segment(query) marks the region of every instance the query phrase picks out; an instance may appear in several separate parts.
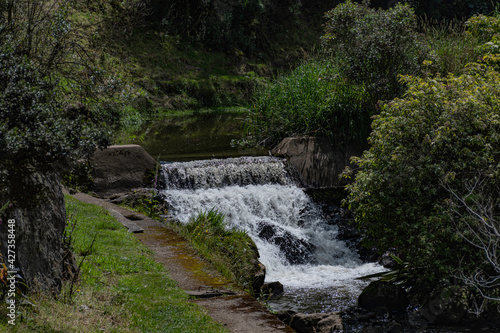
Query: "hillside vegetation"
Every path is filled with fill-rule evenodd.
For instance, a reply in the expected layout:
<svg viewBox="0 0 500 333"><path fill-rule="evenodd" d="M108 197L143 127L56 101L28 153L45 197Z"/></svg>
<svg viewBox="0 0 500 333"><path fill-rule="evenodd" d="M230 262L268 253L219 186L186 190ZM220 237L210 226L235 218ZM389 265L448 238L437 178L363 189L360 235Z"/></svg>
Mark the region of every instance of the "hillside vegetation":
<svg viewBox="0 0 500 333"><path fill-rule="evenodd" d="M81 27L89 49L96 53L95 57L99 60L99 66L120 79L131 99L126 117L131 121L135 111L143 115L154 115L171 110L179 110L249 105L256 88L263 85L279 69L286 69L308 53L318 42L321 31L320 23L322 11L312 8L302 8L300 1L292 0L283 2L239 1L175 1L171 2L153 1L133 1L82 1L71 5L69 18Z"/></svg>

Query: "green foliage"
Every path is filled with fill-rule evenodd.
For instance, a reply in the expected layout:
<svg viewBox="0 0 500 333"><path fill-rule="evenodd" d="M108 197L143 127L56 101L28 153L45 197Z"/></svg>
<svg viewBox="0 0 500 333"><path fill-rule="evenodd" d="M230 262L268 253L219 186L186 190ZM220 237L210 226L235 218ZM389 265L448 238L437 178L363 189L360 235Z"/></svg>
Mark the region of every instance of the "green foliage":
<svg viewBox="0 0 500 333"><path fill-rule="evenodd" d="M484 43L491 40L495 36L500 35L500 17L480 15L471 17L466 23L467 29L467 34L477 39L479 43Z"/></svg>
<svg viewBox="0 0 500 333"><path fill-rule="evenodd" d="M408 284L413 278L416 272L411 272L412 268L409 263L405 262L395 255L391 254L390 256L395 263L395 267L388 271L368 275L357 278L359 280L367 280L377 278L384 282L392 282L396 284L403 283Z"/></svg>
<svg viewBox="0 0 500 333"><path fill-rule="evenodd" d="M370 110L366 105L367 95L364 85L350 82L340 75L337 65L332 60L317 60L307 62L297 68L290 74L279 78L258 94L253 108L249 113L247 120L248 130L260 144L271 146L276 144L285 137L302 134L330 136L334 141L340 144L352 141L363 142L368 135L370 120Z"/></svg>
<svg viewBox="0 0 500 333"><path fill-rule="evenodd" d="M362 157L353 159L360 168L353 183L347 187L349 207L356 212L355 224L367 233L370 244L375 245L381 251L395 250L398 255L416 269L413 277L423 289L432 286L458 269L468 272L475 270L484 261L483 254L460 236L460 227L453 223L446 203L450 195L443 184L462 192L465 183L479 173L488 175L486 182L499 185L500 179L500 112L500 73L478 64L469 66L467 73L457 77L451 75L445 78L419 78L406 76L402 79L408 88L404 98L395 100L383 106L381 114L375 118L370 139L371 148L363 153Z"/></svg>
<svg viewBox="0 0 500 333"><path fill-rule="evenodd" d="M399 5L388 10L378 10L370 8L365 4L358 4L348 1L339 5L326 14L325 35L321 38L328 53L322 55L323 60L312 60L300 66L290 74L281 77L268 87L259 92L255 105L247 120L249 133L261 144L274 145L286 136L297 135L318 135L329 136L339 147L349 142L364 143L369 132L370 116L378 112L376 104L380 100L392 99L403 91L403 86L398 80L398 74L421 74L421 65L427 54L424 44L420 43L416 29L416 18L410 7Z"/></svg>
<svg viewBox="0 0 500 333"><path fill-rule="evenodd" d="M342 76L354 82L365 86L373 106L379 100L388 100L397 96L404 90L398 79L398 75L405 74L419 74L422 62L427 56L427 50L420 41L416 31L417 25L416 17L412 9L407 5L399 4L387 10L369 8L366 4L356 4L349 0L326 13L325 34L322 38L323 45L331 51L337 62Z"/></svg>
<svg viewBox="0 0 500 333"><path fill-rule="evenodd" d="M258 269L258 264L257 259L259 256L257 248L254 242L244 231L233 229L229 229L224 221L225 216L217 211L217 210L213 209L207 212L201 212L194 218L181 230L181 234L186 237L203 256L213 263L218 270L241 286L251 291L253 282L254 275Z"/></svg>
<svg viewBox="0 0 500 333"><path fill-rule="evenodd" d="M478 53L482 56L479 61L491 66L493 66L498 70L500 67L500 14L497 13L496 16L488 16L480 15L470 18L466 23L468 36L475 41L478 45L476 49Z"/></svg>
<svg viewBox="0 0 500 333"><path fill-rule="evenodd" d="M11 189L22 193L35 182L26 180L33 170L63 172L70 171L74 161L87 158L95 148L108 145L111 127L138 121L136 107L141 106L137 97L122 80L108 71L107 57L99 50L88 47L96 39L89 37L88 28L73 11L81 4L66 0L41 1L28 0L24 1L4 1L0 7L0 56L1 76L0 93L2 97L0 104L0 153L5 157L0 163L1 182L3 186L8 176L12 184ZM75 166L66 181L85 187L88 177L82 177L88 170L88 165ZM130 114L126 121L120 122L123 113Z"/></svg>
<svg viewBox="0 0 500 333"><path fill-rule="evenodd" d="M12 191L22 191L19 184L24 183L25 175L30 174L34 169L43 172L60 170L94 149L96 145L101 146L106 144L106 137L102 131L107 120L106 115L102 113L96 114L89 112L82 114L69 109L64 110L61 104L57 102L53 89L53 85L42 78L39 72L26 57L18 56L4 45L0 47L0 154L2 158L0 162L0 180L3 191L10 187Z"/></svg>
<svg viewBox="0 0 500 333"><path fill-rule="evenodd" d="M467 64L476 61L479 54L477 50L477 42L466 34L466 27L463 22L456 20L440 21L428 19L421 19L419 23L419 31L423 34L423 38L430 51L427 59L423 64L423 75L435 75L438 73L445 76L451 73L455 75L460 75Z"/></svg>
<svg viewBox="0 0 500 333"><path fill-rule="evenodd" d="M164 26L167 30L169 35L179 35L184 38L199 42L212 49L250 53L264 50L269 44L270 35L279 29L279 24L285 22L289 24L300 14L301 0L270 1L256 0L220 1L212 0L179 0L168 2L156 0L152 0L150 4L151 8L150 18Z"/></svg>

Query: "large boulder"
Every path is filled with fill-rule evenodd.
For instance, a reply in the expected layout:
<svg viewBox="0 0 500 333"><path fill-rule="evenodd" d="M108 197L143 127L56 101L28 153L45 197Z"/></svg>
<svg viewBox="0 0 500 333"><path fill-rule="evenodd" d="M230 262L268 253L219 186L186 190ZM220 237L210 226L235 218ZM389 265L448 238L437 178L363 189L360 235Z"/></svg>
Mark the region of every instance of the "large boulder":
<svg viewBox="0 0 500 333"><path fill-rule="evenodd" d="M102 197L106 197L118 192L124 192L135 188L148 187L153 186L150 179L148 183L148 175L153 176L156 169L157 163L140 145L115 145L103 150L96 150L93 157L92 164L93 168L94 192Z"/></svg>
<svg viewBox="0 0 500 333"><path fill-rule="evenodd" d="M0 249L3 254L7 254L8 240L14 241L15 249L15 262L13 266L20 269L20 273L31 290L55 294L59 293L62 283L64 267L64 251L62 247L62 241L66 223L66 215L64 197L60 185L60 179L53 174L34 173L17 186L22 187L29 187L29 191L22 195L14 194L16 190L10 189L11 196L7 198L0 198L0 207L8 202L12 203L4 211L0 213L2 221L0 225ZM8 263L8 255L3 260ZM71 264L72 257L66 260Z"/></svg>
<svg viewBox="0 0 500 333"><path fill-rule="evenodd" d="M287 158L297 171L302 182L305 187L319 188L336 187L345 185L346 181L339 180L340 173L350 164L349 160L351 156L361 156L362 149L354 145L349 145L342 147L338 147L333 144L330 139L323 137L290 137L283 140L271 151L272 155Z"/></svg>

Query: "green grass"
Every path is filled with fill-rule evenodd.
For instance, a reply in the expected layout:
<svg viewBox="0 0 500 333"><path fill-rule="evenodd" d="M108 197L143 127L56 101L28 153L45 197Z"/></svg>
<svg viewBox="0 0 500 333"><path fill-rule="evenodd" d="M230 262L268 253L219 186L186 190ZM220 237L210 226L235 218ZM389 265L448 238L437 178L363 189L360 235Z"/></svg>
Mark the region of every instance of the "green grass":
<svg viewBox="0 0 500 333"><path fill-rule="evenodd" d="M188 301L188 297L169 276L164 267L153 260L151 251L145 247L119 223L103 209L97 206L82 203L70 197L66 197L66 204L71 223L76 221L76 227L72 234L77 262L81 261L82 255L87 254L81 269L81 278L70 293L70 285L66 283L58 300L39 295L31 296L37 307L25 306L20 307L15 328L8 325L4 304L0 308L0 331L23 332L95 332L103 330L110 332L227 332L223 327L206 315L200 307Z"/></svg>
<svg viewBox="0 0 500 333"><path fill-rule="evenodd" d="M458 21L438 22L430 20L420 20L420 28L425 37L425 41L427 45L431 50L431 63L428 69L432 72L430 74L440 73L443 77L450 73L456 75L460 75L467 63L476 61L478 56L476 41L465 33L465 26L463 22Z"/></svg>
<svg viewBox="0 0 500 333"><path fill-rule="evenodd" d="M264 64L249 64L244 69L240 68L238 58L224 53L204 49L198 46L179 42L175 37L167 36L160 32L139 27L133 30L126 38L103 37L101 41L105 48L108 70L123 78L142 102L144 108L150 108L149 113L155 114L164 110L179 110L241 105L249 105L252 93L262 82L264 73L269 71Z"/></svg>
<svg viewBox="0 0 500 333"><path fill-rule="evenodd" d="M235 229L229 229L224 220L224 215L213 209L206 212L201 212L186 225L175 225L178 232L185 237L200 254L211 262L224 276L237 283L249 292L253 293L252 286L254 275L259 269L259 262L257 261L259 256L257 248L252 239L243 231Z"/></svg>

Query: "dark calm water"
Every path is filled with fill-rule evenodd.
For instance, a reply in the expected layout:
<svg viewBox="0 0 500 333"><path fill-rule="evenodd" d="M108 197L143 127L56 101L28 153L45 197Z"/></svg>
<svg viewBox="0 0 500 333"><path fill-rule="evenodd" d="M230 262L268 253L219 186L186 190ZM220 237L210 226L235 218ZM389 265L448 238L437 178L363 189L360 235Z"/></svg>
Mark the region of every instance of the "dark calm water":
<svg viewBox="0 0 500 333"><path fill-rule="evenodd" d="M246 134L243 128L243 119L246 113L240 112L226 112L214 111L186 116L165 117L148 121L134 131L127 133L121 133L116 139L116 144L140 144L152 156L157 160L166 162L177 161L184 161L245 156L257 156L268 155L268 150L255 148L244 148L234 144L235 141L243 139Z"/></svg>

